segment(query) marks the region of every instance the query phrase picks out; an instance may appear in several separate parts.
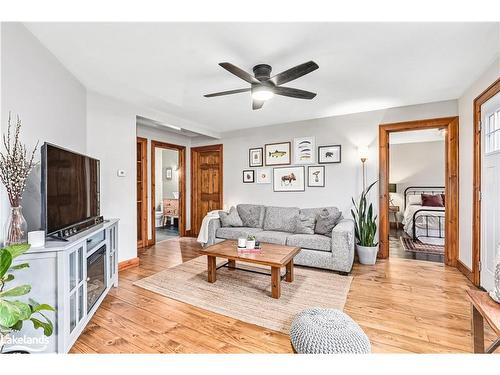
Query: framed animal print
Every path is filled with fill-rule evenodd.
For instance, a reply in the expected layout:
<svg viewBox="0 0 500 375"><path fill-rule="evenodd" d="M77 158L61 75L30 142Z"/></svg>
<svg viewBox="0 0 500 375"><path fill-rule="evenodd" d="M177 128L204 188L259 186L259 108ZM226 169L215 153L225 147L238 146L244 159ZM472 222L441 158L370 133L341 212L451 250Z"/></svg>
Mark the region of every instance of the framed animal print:
<svg viewBox="0 0 500 375"><path fill-rule="evenodd" d="M243 173L243 183L254 183L255 181L255 174L254 170L244 170Z"/></svg>
<svg viewBox="0 0 500 375"><path fill-rule="evenodd" d="M326 146L319 146L318 149L318 163L321 164L337 163L341 163L341 145L330 145Z"/></svg>
<svg viewBox="0 0 500 375"><path fill-rule="evenodd" d="M280 143L266 144L265 147L265 162L266 166L287 165L291 164L291 142L284 142Z"/></svg>
<svg viewBox="0 0 500 375"><path fill-rule="evenodd" d="M302 137L300 138L294 138L294 147L293 151L294 157L294 164L311 164L315 163L315 137Z"/></svg>
<svg viewBox="0 0 500 375"><path fill-rule="evenodd" d="M249 167L262 167L263 165L263 148L253 148L249 149Z"/></svg>
<svg viewBox="0 0 500 375"><path fill-rule="evenodd" d="M270 184L271 182L271 169L269 168L258 168L256 172L257 176L256 179L256 183L259 184Z"/></svg>
<svg viewBox="0 0 500 375"><path fill-rule="evenodd" d="M325 166L308 166L308 187L325 187Z"/></svg>
<svg viewBox="0 0 500 375"><path fill-rule="evenodd" d="M273 190L276 192L298 192L305 191L305 166L295 166L293 167L281 167L273 169Z"/></svg>

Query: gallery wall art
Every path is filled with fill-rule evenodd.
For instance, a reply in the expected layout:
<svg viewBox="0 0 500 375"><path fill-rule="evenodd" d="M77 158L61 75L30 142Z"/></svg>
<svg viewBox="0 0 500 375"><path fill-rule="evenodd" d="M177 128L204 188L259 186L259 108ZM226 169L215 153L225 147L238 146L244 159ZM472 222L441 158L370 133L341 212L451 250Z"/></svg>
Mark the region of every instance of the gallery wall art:
<svg viewBox="0 0 500 375"><path fill-rule="evenodd" d="M243 182L246 183L254 183L255 181L255 171L253 170L244 170L243 173Z"/></svg>
<svg viewBox="0 0 500 375"><path fill-rule="evenodd" d="M265 153L265 166L282 165L287 165L291 164L291 142L282 142L280 143L266 144L264 149Z"/></svg>
<svg viewBox="0 0 500 375"><path fill-rule="evenodd" d="M263 149L262 147L260 148L253 148L249 149L249 167L262 167L263 165Z"/></svg>
<svg viewBox="0 0 500 375"><path fill-rule="evenodd" d="M308 187L325 187L325 166L308 166Z"/></svg>
<svg viewBox="0 0 500 375"><path fill-rule="evenodd" d="M299 138L294 138L294 146L293 150L294 154L294 164L311 164L315 163L315 137L303 137Z"/></svg>
<svg viewBox="0 0 500 375"><path fill-rule="evenodd" d="M257 176L256 181L258 184L270 184L271 182L271 169L269 168L258 168L256 172Z"/></svg>
<svg viewBox="0 0 500 375"><path fill-rule="evenodd" d="M305 191L305 166L295 166L293 167L281 167L273 169L273 190L276 192L296 192Z"/></svg>
<svg viewBox="0 0 500 375"><path fill-rule="evenodd" d="M318 149L318 163L321 164L337 163L341 163L341 145L330 145L326 146L319 146Z"/></svg>

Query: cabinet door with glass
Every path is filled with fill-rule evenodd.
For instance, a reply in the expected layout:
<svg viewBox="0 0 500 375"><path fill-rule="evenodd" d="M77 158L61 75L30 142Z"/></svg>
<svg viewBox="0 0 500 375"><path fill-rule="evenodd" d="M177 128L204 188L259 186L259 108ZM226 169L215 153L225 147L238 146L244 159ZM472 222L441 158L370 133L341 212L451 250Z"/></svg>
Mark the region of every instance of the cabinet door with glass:
<svg viewBox="0 0 500 375"><path fill-rule="evenodd" d="M70 340L74 335L78 335L79 330L77 329L86 316L86 282L86 268L84 262L86 262L86 258L85 243L82 243L65 252L62 258L63 264L62 271L64 275L63 279L64 281L64 306L70 307L64 310L60 313L64 314L63 319L64 324L60 329L64 330L64 337Z"/></svg>
<svg viewBox="0 0 500 375"><path fill-rule="evenodd" d="M109 285L113 284L113 282L116 287L118 284L118 277L117 279L118 271L118 233L117 228L118 230L118 225L116 224L111 226L108 230L109 248L109 263L108 261L109 271L108 273L109 277Z"/></svg>

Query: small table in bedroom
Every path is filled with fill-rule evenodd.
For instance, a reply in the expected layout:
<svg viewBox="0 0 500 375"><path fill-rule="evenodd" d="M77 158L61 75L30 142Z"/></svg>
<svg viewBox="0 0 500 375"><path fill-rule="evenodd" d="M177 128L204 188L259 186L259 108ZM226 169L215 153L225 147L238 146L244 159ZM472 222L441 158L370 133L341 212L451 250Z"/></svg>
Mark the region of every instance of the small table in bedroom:
<svg viewBox="0 0 500 375"><path fill-rule="evenodd" d="M480 290L468 290L467 293L472 306L472 324L473 346L474 353L493 353L500 345L500 305L494 301L489 297L488 293ZM486 321L497 335L496 341L485 351L484 344L484 319Z"/></svg>
<svg viewBox="0 0 500 375"><path fill-rule="evenodd" d="M261 252L257 253L249 253L239 252L237 248L237 242L233 240L227 240L204 249L200 252L207 255L208 267L208 282L213 284L216 280L216 273L217 269L216 262L216 257L227 259L228 261L227 265L229 269L236 269L236 262L242 262L263 265L271 267L271 281L272 297L278 299L281 295L281 268L286 266L286 274L282 277L288 282L292 282L294 277L293 258L300 252L301 248L297 247L266 243L261 243Z"/></svg>
<svg viewBox="0 0 500 375"><path fill-rule="evenodd" d="M399 227L399 223L397 215L399 211L399 206L389 206L389 214L393 214L394 216L394 220L396 224L396 228L398 231Z"/></svg>

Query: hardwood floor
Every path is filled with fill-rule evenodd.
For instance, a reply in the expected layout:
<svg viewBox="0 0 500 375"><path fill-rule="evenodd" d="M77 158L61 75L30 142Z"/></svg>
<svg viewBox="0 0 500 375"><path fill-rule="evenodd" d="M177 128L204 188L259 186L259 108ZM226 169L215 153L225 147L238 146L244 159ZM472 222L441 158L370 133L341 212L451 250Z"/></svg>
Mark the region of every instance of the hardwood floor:
<svg viewBox="0 0 500 375"><path fill-rule="evenodd" d="M200 247L193 238L181 238L162 242L140 253L140 266L120 272L120 286L112 290L72 349L72 353L292 353L289 336L189 305L134 286L132 282L198 256ZM370 338L373 352L400 353L448 353L471 352L470 307L464 292L473 286L458 270L440 264L422 261L392 258L378 262L375 266L362 266L356 263L353 270L353 280L344 311L360 324ZM488 346L494 339L490 329L485 334Z"/></svg>

